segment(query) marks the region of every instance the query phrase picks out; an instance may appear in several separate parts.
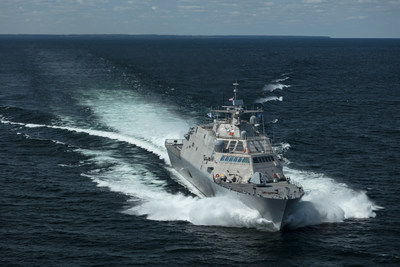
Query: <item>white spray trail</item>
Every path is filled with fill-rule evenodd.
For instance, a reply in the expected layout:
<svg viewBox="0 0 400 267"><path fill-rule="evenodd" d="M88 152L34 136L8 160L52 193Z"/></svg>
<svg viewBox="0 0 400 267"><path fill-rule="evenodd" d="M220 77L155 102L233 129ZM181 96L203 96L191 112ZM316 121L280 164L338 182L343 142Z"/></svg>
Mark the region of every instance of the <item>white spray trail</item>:
<svg viewBox="0 0 400 267"><path fill-rule="evenodd" d="M273 84L268 84L264 86L263 91L272 92L276 90L283 90L284 88L288 88L292 86L288 85L287 85L279 83L271 83Z"/></svg>
<svg viewBox="0 0 400 267"><path fill-rule="evenodd" d="M276 90L283 90L284 88L288 88L292 86L281 83L289 79L290 78L286 76L286 77L273 80L272 83L268 84L265 85L262 90L264 92L272 92ZM283 101L283 97L281 95L280 97L276 96L270 96L266 97L263 97L256 100L255 103L258 103L263 104L270 101Z"/></svg>
<svg viewBox="0 0 400 267"><path fill-rule="evenodd" d="M90 107L95 114L99 117L104 124L118 132L118 134L131 137L136 141L131 142L158 155L163 159L168 161L168 157L164 145L165 139L182 137L189 128L190 124L182 119L177 118L172 109L162 103L152 103L136 93L129 90L124 90L112 91L98 89L92 92L84 91L85 97L80 97L79 99L82 105Z"/></svg>
<svg viewBox="0 0 400 267"><path fill-rule="evenodd" d="M271 82L275 83L279 83L287 80L291 78L288 76L282 75L286 77L276 79Z"/></svg>
<svg viewBox="0 0 400 267"><path fill-rule="evenodd" d="M329 222L341 222L346 219L355 218L360 219L374 217L376 216L375 211L381 208L373 203L367 196L365 191L356 191L350 188L345 183L338 183L334 180L322 174L311 172L301 171L286 167L284 171L286 175L290 177L295 181L301 184L305 190L305 194L299 204L296 210L288 219L288 225L293 228Z"/></svg>
<svg viewBox="0 0 400 267"><path fill-rule="evenodd" d="M255 227L267 230L273 230L273 225L268 221L262 218L258 212L249 208L239 201L225 197L203 198L187 196L180 193L176 194L169 193L165 190L166 182L161 180L149 169L139 164L134 166L126 162L122 159L115 159L110 152L86 150L80 149L81 153L91 156L91 159L99 165L106 163L113 163L113 167L109 168L105 171L99 170L94 170L90 173L84 175L89 177L101 187L106 187L115 192L121 192L131 197L132 207L124 211L126 214L143 215L151 220L168 221L187 221L197 225L213 225L243 227ZM143 157L143 161L147 160Z"/></svg>
<svg viewBox="0 0 400 267"><path fill-rule="evenodd" d="M259 103L263 104L270 101L283 101L283 97L281 95L280 97L274 96L269 96L271 97L266 97L257 99L255 102L255 103Z"/></svg>

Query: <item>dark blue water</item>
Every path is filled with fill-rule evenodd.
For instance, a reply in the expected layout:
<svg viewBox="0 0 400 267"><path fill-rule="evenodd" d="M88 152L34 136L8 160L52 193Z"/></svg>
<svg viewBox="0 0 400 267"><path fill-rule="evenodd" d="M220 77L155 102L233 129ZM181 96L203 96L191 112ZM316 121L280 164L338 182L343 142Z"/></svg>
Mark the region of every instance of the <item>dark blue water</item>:
<svg viewBox="0 0 400 267"><path fill-rule="evenodd" d="M349 39L229 38L118 36L105 37L75 36L0 36L0 265L192 265L321 265L396 265L400 263L400 193L398 183L400 168L400 40ZM163 143L164 138L180 138L190 126L207 121L208 107L226 104L235 81L240 84L240 95L249 106L263 106L267 120L266 131L274 140L275 148L287 162L285 173L304 187L306 193L297 210L287 222L288 228L282 232L270 232L256 212L232 200L222 198L200 199L169 166Z"/></svg>

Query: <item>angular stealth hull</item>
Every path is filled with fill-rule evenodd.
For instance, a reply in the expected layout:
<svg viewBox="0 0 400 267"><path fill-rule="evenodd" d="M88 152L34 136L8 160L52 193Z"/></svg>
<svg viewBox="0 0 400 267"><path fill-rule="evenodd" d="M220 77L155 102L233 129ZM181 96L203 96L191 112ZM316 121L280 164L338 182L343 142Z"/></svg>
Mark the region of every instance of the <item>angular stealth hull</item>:
<svg viewBox="0 0 400 267"><path fill-rule="evenodd" d="M283 168L279 156L275 153L270 140L265 134L264 129L260 132L258 118L262 118L263 109L250 110L243 108L243 100L237 99L238 84L234 83L234 95L232 99L232 105L213 110L217 115L212 123L190 128L184 139L166 139L165 144L172 165L180 174L206 197L210 197L218 195L227 195L242 202L249 207L258 210L262 217L271 222L275 229L280 230L286 217L304 193L302 187L292 183L283 173ZM246 114L251 115L249 120L245 119ZM212 113L208 114L212 118Z"/></svg>
<svg viewBox="0 0 400 267"><path fill-rule="evenodd" d="M274 228L279 231L284 227L283 223L286 218L294 208L300 199L301 198L291 199L280 199L268 198L236 191L222 186L215 182L211 175L201 171L189 162L181 158L179 154L173 152L176 152L168 146L166 146L172 166L189 182L206 197L223 196L225 195L239 200L250 208L256 209L264 219L270 221Z"/></svg>

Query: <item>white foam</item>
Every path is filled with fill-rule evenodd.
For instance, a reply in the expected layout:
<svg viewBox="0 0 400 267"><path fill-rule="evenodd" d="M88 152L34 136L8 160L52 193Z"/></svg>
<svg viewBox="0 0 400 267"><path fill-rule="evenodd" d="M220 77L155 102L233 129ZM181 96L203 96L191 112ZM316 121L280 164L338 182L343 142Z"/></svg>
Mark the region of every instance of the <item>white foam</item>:
<svg viewBox="0 0 400 267"><path fill-rule="evenodd" d="M286 152L286 151L290 149L290 147L291 147L289 143L282 142L280 143L274 144L274 148L275 152L281 155Z"/></svg>
<svg viewBox="0 0 400 267"><path fill-rule="evenodd" d="M189 196L185 196L181 193L175 194L168 193L164 187L168 184L158 177L143 165L137 164L133 166L122 159L113 157L112 151L98 151L82 149L75 150L92 158L90 159L95 162L97 166L105 166L110 165L113 167L94 169L89 173L83 175L91 178L100 187L106 187L115 192L121 192L132 197L131 201L134 205L130 208L124 211L126 213L145 217L151 220L168 221L187 221L196 225L214 225L236 227L255 227L267 230L274 230L273 225L268 221L261 217L258 212L246 206L238 200L225 197L203 198Z"/></svg>
<svg viewBox="0 0 400 267"><path fill-rule="evenodd" d="M283 101L283 97L281 95L280 97L274 96L270 96L268 97L260 98L255 101L255 103L259 103L263 104L270 101Z"/></svg>
<svg viewBox="0 0 400 267"><path fill-rule="evenodd" d="M323 174L296 170L285 166L285 174L293 180L303 186L305 193L296 210L288 219L289 226L295 228L304 226L329 222L340 222L352 218L363 219L377 216L375 211L381 208L373 203L367 196L365 191L357 191L350 188L345 183L339 183Z"/></svg>
<svg viewBox="0 0 400 267"><path fill-rule="evenodd" d="M15 124L27 127L28 128L42 128L42 127L55 129L59 129L68 131L72 132L83 133L93 136L101 137L114 140L128 143L137 145L147 150L152 152L157 155L164 158L166 157L165 150L155 145L140 139L114 132L105 131L89 129L73 127L61 126L46 125L40 124L31 124L33 123L26 124L22 123L8 122L10 124Z"/></svg>
<svg viewBox="0 0 400 267"><path fill-rule="evenodd" d="M138 215L146 215L147 218L152 220L171 221L179 220L186 221L196 225L211 225L235 227L251 227L262 228L266 230L274 230L272 223L261 217L258 212L246 206L238 200L225 197L201 198L194 198L181 195L164 195L162 198L149 200L126 211L128 213Z"/></svg>
<svg viewBox="0 0 400 267"><path fill-rule="evenodd" d="M119 135L130 138L129 142L155 153L168 162L168 157L164 145L165 139L182 138L189 128L190 124L176 115L172 108L160 102L151 102L138 94L130 90L121 90L117 91L103 90L96 90L88 97L79 98L82 105L89 106L94 113L99 117L102 123L114 129Z"/></svg>
<svg viewBox="0 0 400 267"><path fill-rule="evenodd" d="M287 80L291 77L286 76L286 77L273 80L273 83L279 83Z"/></svg>
<svg viewBox="0 0 400 267"><path fill-rule="evenodd" d="M83 133L93 136L101 137L118 141L134 144L154 153L162 158L167 158L166 152L164 148L158 145L156 145L141 138L134 137L115 132L98 130L88 129L75 127L63 126L59 126L39 124L28 123L28 124L18 122L14 122L1 118L0 123L7 124L23 126L29 128L46 128L59 129L68 131L72 132Z"/></svg>
<svg viewBox="0 0 400 267"><path fill-rule="evenodd" d="M265 91L272 92L276 90L284 90L282 89L291 87L291 85L287 85L279 83L271 83L273 84L268 84L264 86L262 90Z"/></svg>

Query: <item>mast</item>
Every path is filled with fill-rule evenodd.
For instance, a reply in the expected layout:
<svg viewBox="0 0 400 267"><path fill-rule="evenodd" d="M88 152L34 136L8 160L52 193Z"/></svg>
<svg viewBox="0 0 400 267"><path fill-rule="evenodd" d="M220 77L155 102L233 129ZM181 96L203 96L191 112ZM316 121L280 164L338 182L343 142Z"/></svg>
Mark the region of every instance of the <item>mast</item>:
<svg viewBox="0 0 400 267"><path fill-rule="evenodd" d="M255 110L248 110L243 108L244 103L242 99L237 99L237 93L239 92L238 85L240 85L236 82L232 84L234 88L233 87L234 96L232 100L232 105L230 106L222 106L223 109L219 109L217 106L217 109L213 109L210 111L217 113L222 113L229 114L233 117L237 117L243 114L248 113L258 113L263 112L263 110L259 108Z"/></svg>
<svg viewBox="0 0 400 267"><path fill-rule="evenodd" d="M236 82L234 84L233 82L234 90L233 88L234 96L234 100L238 99L237 98L237 96L238 88L237 88L239 84Z"/></svg>

